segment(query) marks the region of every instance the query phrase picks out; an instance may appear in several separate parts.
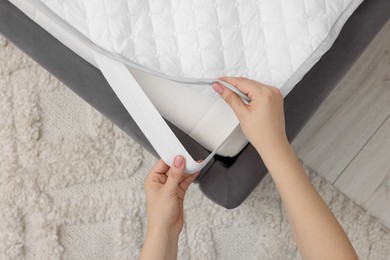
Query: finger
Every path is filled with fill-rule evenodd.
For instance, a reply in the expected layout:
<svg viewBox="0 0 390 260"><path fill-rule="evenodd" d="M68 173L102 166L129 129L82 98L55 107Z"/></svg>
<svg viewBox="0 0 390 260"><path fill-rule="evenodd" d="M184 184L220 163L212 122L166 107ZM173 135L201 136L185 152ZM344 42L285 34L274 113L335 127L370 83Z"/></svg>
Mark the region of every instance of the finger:
<svg viewBox="0 0 390 260"><path fill-rule="evenodd" d="M159 182L163 184L166 182L166 178L165 173L168 171L169 167L170 166L166 165L164 161L160 159L160 160L156 162L156 163L152 168L149 173L146 177L144 181L144 185L145 187L150 186L148 185L155 182ZM163 178L159 178L162 176L163 176Z"/></svg>
<svg viewBox="0 0 390 260"><path fill-rule="evenodd" d="M177 192L178 197L182 200L184 200L184 199L186 192L191 184L199 174L201 172L197 172L187 177L179 184L179 188Z"/></svg>
<svg viewBox="0 0 390 260"><path fill-rule="evenodd" d="M156 174L152 176L151 175L150 181L153 183L165 184L167 180L167 176L164 174Z"/></svg>
<svg viewBox="0 0 390 260"><path fill-rule="evenodd" d="M184 173L185 165L185 161L184 157L180 156L176 156L174 159L173 165L171 167L168 171L167 174L168 177L165 186L169 191L176 192L180 182L182 181Z"/></svg>
<svg viewBox="0 0 390 260"><path fill-rule="evenodd" d="M267 86L256 81L241 77L223 77L219 79L225 81L229 83L245 94L249 95L248 94L259 88L265 87Z"/></svg>
<svg viewBox="0 0 390 260"><path fill-rule="evenodd" d="M180 183L180 187L182 188L184 192L186 192L188 188L193 182L199 174L201 172L197 172L187 177Z"/></svg>
<svg viewBox="0 0 390 260"><path fill-rule="evenodd" d="M167 176L165 174L161 174L157 173L151 171L146 177L144 181L144 185L145 189L147 189L151 187L156 184L164 185L165 184L167 180Z"/></svg>
<svg viewBox="0 0 390 260"><path fill-rule="evenodd" d="M161 159L152 167L151 172L152 173L164 174L168 171L170 167Z"/></svg>
<svg viewBox="0 0 390 260"><path fill-rule="evenodd" d="M221 96L232 109L235 113L238 116L242 114L247 108L246 106L238 95L229 89L228 89L221 84L217 82L212 85L212 86L215 91L219 94L221 95Z"/></svg>

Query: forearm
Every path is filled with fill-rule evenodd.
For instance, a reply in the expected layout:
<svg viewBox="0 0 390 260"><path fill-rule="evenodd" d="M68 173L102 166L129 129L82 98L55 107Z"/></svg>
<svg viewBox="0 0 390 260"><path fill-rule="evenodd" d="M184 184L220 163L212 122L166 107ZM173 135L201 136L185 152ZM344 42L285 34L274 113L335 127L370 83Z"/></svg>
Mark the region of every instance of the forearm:
<svg viewBox="0 0 390 260"><path fill-rule="evenodd" d="M313 186L300 165L291 146L284 141L268 149L266 153L260 153L278 189L286 211L288 220L291 226L292 232L300 252L304 259L357 259L355 252L348 238L339 223Z"/></svg>
<svg viewBox="0 0 390 260"><path fill-rule="evenodd" d="M146 238L144 244L141 254L141 260L170 260L177 259L178 243L178 235L172 234L168 231L158 230L148 230L146 234Z"/></svg>

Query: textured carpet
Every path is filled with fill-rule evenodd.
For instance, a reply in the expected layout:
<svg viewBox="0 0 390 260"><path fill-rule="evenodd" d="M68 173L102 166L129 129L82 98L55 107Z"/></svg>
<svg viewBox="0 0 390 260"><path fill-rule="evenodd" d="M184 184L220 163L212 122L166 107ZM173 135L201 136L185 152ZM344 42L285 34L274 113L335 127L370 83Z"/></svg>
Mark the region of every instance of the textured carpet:
<svg viewBox="0 0 390 260"><path fill-rule="evenodd" d="M0 259L136 259L139 255L145 231L145 206L143 188L143 180L155 159L98 113L3 38L0 37ZM203 196L195 184L189 189L185 203L186 223L180 239L179 259L300 259L289 230L279 196L270 177L266 177L242 206L233 210L226 210L214 204ZM386 259L390 254L390 232L315 173L306 169L313 182L343 225L362 259Z"/></svg>

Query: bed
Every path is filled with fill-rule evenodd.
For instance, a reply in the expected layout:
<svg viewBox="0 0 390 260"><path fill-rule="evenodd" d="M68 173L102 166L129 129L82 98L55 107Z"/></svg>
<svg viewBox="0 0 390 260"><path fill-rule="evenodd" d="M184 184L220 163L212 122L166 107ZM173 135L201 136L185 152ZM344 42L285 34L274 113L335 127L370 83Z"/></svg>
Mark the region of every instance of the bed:
<svg viewBox="0 0 390 260"><path fill-rule="evenodd" d="M0 5L0 32L21 49L67 85L71 89L157 157L157 153L119 100L102 74L87 58L83 58L48 33L7 0L1 0ZM311 68L289 94L285 97L286 129L290 141L294 138L322 101L342 77L375 35L389 18L390 10L390 2L383 0L367 0L362 3L345 24L340 34L330 50ZM227 146L226 150L214 156L203 169L197 180L200 188L206 196L223 207L230 208L236 207L244 201L267 173L266 169L254 148L243 139L238 129L236 133L237 137ZM165 117L169 126L194 159L206 158L214 147L206 141L200 141L196 133L189 134L182 130L187 127L182 124L178 126L177 118L167 115ZM142 81L142 70L140 76L136 79ZM202 136L202 130L198 135ZM234 151L228 149L234 147Z"/></svg>

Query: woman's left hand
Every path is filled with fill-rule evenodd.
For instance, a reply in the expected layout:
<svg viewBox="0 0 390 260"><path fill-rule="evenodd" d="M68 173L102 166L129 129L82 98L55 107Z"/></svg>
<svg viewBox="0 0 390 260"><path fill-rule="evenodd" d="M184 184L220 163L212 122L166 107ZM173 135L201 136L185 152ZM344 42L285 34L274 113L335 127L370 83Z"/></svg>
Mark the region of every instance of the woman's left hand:
<svg viewBox="0 0 390 260"><path fill-rule="evenodd" d="M148 224L147 222L149 232L160 231L172 235L179 235L183 227L183 203L186 192L189 186L194 180L197 177L198 173L189 175L184 173L185 165L185 159L181 156L176 156L174 160L174 164L171 168L161 160L158 161L151 170L145 180L145 185L147 208Z"/></svg>

